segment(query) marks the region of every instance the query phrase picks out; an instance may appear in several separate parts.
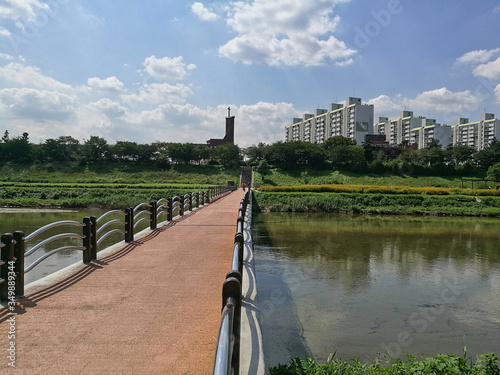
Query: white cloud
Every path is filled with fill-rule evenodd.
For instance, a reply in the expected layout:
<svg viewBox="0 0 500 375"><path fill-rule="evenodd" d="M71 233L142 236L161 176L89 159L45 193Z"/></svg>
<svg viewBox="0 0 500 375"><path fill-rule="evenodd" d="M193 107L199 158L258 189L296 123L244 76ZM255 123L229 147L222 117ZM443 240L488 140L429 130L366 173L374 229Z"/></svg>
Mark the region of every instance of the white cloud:
<svg viewBox="0 0 500 375"><path fill-rule="evenodd" d="M105 79L101 79L97 77L89 78L87 83L92 89L100 91L115 92L121 92L125 91L123 83L114 76Z"/></svg>
<svg viewBox="0 0 500 375"><path fill-rule="evenodd" d="M332 34L335 30L340 20L338 16L332 17L333 6L340 0L299 1L293 0L255 0L251 2L237 2L231 3L231 9L227 23L238 35L220 48L218 53L235 61L240 61L246 64L263 63L270 65L304 65L309 66L320 65L332 60L348 60L357 52L346 47L345 43L335 38Z"/></svg>
<svg viewBox="0 0 500 375"><path fill-rule="evenodd" d="M139 93L124 95L122 97L124 101L130 104L148 104L171 103L184 103L188 97L193 96L193 91L188 86L181 84L171 85L167 83L155 83L151 84L145 85L137 92Z"/></svg>
<svg viewBox="0 0 500 375"><path fill-rule="evenodd" d="M66 92L74 90L71 86L57 81L50 77L46 76L40 72L40 69L34 66L27 66L20 63L14 62L0 68L0 77L1 77L10 82L25 87L29 87L49 90L62 91Z"/></svg>
<svg viewBox="0 0 500 375"><path fill-rule="evenodd" d="M373 104L378 115L393 117L397 116L401 110L406 108L411 111L426 111L438 112L444 114L456 114L467 113L475 110L481 106L482 102L481 98L475 95L468 90L459 92L452 92L445 87L442 88L423 92L419 94L414 98L406 98L399 95L392 98L386 95L380 95L379 97L369 100L367 104ZM419 114L414 113L415 117Z"/></svg>
<svg viewBox="0 0 500 375"><path fill-rule="evenodd" d="M40 122L48 120L61 122L68 119L74 113L78 100L76 97L54 91L31 89L33 88L9 88L0 90L0 103L4 106L3 111L13 118L17 117L31 119Z"/></svg>
<svg viewBox="0 0 500 375"><path fill-rule="evenodd" d="M12 33L8 30L0 26L0 36L9 37L11 34Z"/></svg>
<svg viewBox="0 0 500 375"><path fill-rule="evenodd" d="M495 94L497 99L497 103L499 103L500 105L500 84L498 84L495 89L494 92L495 90Z"/></svg>
<svg viewBox="0 0 500 375"><path fill-rule="evenodd" d="M112 119L119 118L125 115L127 112L126 108L120 104L116 102L112 101L108 98L104 98L95 102L89 103L89 107L96 112L101 113Z"/></svg>
<svg viewBox="0 0 500 375"><path fill-rule="evenodd" d="M0 60L2 60L9 61L14 59L11 55L3 53L0 53Z"/></svg>
<svg viewBox="0 0 500 375"><path fill-rule="evenodd" d="M480 63L484 63L492 59L492 58L500 53L500 48L489 50L477 50L466 53L459 57L456 61L461 64L466 64L470 63L473 64Z"/></svg>
<svg viewBox="0 0 500 375"><path fill-rule="evenodd" d="M491 79L500 80L500 57L495 60L478 66L472 71L475 76L479 76Z"/></svg>
<svg viewBox="0 0 500 375"><path fill-rule="evenodd" d="M415 99L411 99L407 101L409 107L418 110L427 110L441 112L454 112L459 113L471 111L476 109L481 105L482 101L468 90L459 92L451 92L445 87L443 88L427 91L417 95Z"/></svg>
<svg viewBox="0 0 500 375"><path fill-rule="evenodd" d="M21 18L26 18L29 20L33 20L36 14L36 10L43 9L48 10L49 8L48 4L45 3L38 0L4 0L0 2L0 18L4 18L13 20L17 20Z"/></svg>
<svg viewBox="0 0 500 375"><path fill-rule="evenodd" d="M183 80L187 74L187 70L192 70L197 67L193 64L187 65L183 63L183 57L181 56L170 58L166 57L158 59L153 55L147 58L146 58L142 65L144 66L144 70L142 70L153 78L159 81L178 80Z"/></svg>
<svg viewBox="0 0 500 375"><path fill-rule="evenodd" d="M353 60L355 59L350 58L340 62L336 62L336 65L343 67L353 65L355 61Z"/></svg>
<svg viewBox="0 0 500 375"><path fill-rule="evenodd" d="M191 8L192 12L200 18L200 20L205 21L214 21L218 19L219 17L218 15L208 10L203 4L199 2L196 2L192 4Z"/></svg>
<svg viewBox="0 0 500 375"><path fill-rule="evenodd" d="M393 101L389 96L385 95L381 95L377 97L369 100L368 99L367 104L372 104L379 115L380 114L393 115L400 112L402 108L402 106L400 98L395 99L399 102Z"/></svg>

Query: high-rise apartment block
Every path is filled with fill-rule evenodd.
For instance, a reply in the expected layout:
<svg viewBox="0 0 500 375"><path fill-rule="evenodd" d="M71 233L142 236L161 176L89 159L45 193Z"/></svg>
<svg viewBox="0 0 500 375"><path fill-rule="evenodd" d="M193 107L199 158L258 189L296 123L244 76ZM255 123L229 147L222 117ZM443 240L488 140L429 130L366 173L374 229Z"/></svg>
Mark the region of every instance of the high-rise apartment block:
<svg viewBox="0 0 500 375"><path fill-rule="evenodd" d="M422 116L414 117L412 111L401 111L400 118L391 120L386 117L379 117L379 121L374 126L374 134L385 135L386 141L390 144L397 145L405 143L411 144L416 144L418 148L425 148L431 140L435 139L444 147L451 143L452 130L451 126L438 124L435 119L430 119Z"/></svg>
<svg viewBox="0 0 500 375"><path fill-rule="evenodd" d="M329 105L329 109L316 109L314 114L304 114L302 118L294 118L291 125L286 127L286 141L304 141L319 144L334 136L341 136L353 139L360 145L365 139L366 135L373 134L380 136L385 136L385 141L390 145L400 145L405 143L409 145L417 145L418 149L425 148L431 141L436 140L444 148L450 144L457 145L466 145L478 150L486 149L494 138L500 140L500 120L495 118L495 114L487 113L482 114L480 121L470 123L468 118L459 118L454 126L437 123L435 119L426 118L422 116L414 117L413 111L402 110L398 119L391 120L387 117L379 117L377 123L373 124L374 110L374 105L361 104L361 98L348 97L345 105L333 103Z"/></svg>
<svg viewBox="0 0 500 375"><path fill-rule="evenodd" d="M304 114L303 118L294 118L291 125L286 127L286 141L303 141L320 144L324 142L329 138L336 136L343 136L355 140L359 146L365 140L365 135L373 133L374 105L361 104L361 98L348 97L345 105L334 103L330 104L328 110L324 109L316 109L314 114Z"/></svg>
<svg viewBox="0 0 500 375"><path fill-rule="evenodd" d="M480 121L470 123L468 118L458 118L456 124L452 126L453 132L453 145L463 145L471 147L477 150L481 150L488 147L492 140L495 138L500 140L500 120L496 119L494 114L488 113L483 113Z"/></svg>

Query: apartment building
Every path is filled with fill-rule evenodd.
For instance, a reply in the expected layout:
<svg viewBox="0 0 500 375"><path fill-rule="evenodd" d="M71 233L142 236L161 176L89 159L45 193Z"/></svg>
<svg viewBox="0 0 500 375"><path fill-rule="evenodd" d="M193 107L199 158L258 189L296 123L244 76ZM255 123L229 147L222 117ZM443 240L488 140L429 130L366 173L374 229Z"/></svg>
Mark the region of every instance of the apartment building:
<svg viewBox="0 0 500 375"><path fill-rule="evenodd" d="M362 104L361 98L348 97L345 106L341 104L335 103L330 104L328 110L324 109L316 109L314 114L304 114L302 119L298 118L294 118L291 125L286 127L286 141L303 141L320 144L324 142L329 138L336 136L342 136L353 139L360 145L365 140L365 135L373 133L373 127L374 109L373 105Z"/></svg>
<svg viewBox="0 0 500 375"><path fill-rule="evenodd" d="M469 118L458 118L456 124L452 126L453 138L453 145L463 145L471 147L477 150L481 150L487 148L493 139L495 138L500 140L500 120L496 119L494 114L488 113L483 113L481 116L481 120L476 122L469 122Z"/></svg>
<svg viewBox="0 0 500 375"><path fill-rule="evenodd" d="M374 133L386 135L386 140L389 144L398 145L403 143L416 144L418 148L425 148L430 141L434 139L438 140L444 148L451 142L452 130L450 126L438 124L435 119L430 119L422 116L414 117L413 112L405 110L400 112L400 118L391 120L386 117L379 117L378 123L374 125Z"/></svg>
<svg viewBox="0 0 500 375"><path fill-rule="evenodd" d="M438 140L443 149L451 143L455 145L466 145L478 150L486 149L493 139L500 139L500 120L495 118L495 114L487 113L481 114L481 121L469 122L469 118L459 118L454 126L438 124L436 120L421 116L415 117L412 111L405 110L400 112L400 118L391 120L387 117L379 117L377 123L373 125L374 111L374 105L361 104L361 98L348 97L345 104L331 103L327 109L317 109L311 114L304 114L302 118L294 118L291 125L286 127L285 141L304 141L319 144L334 136L341 136L353 139L360 145L368 134L384 135L389 145L399 145L405 143L416 145L419 149L424 148L433 140Z"/></svg>

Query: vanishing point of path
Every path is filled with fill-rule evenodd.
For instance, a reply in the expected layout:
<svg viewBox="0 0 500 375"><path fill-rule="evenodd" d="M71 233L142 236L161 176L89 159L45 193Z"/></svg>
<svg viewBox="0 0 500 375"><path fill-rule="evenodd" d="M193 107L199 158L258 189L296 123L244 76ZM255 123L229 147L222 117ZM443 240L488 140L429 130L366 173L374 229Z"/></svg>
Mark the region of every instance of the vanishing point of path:
<svg viewBox="0 0 500 375"><path fill-rule="evenodd" d="M244 192L238 190L180 219L172 225L163 227L53 285L20 299L16 319L16 369L9 368L5 353L8 347L8 324L5 310L0 311L0 348L4 353L0 357L0 373L51 374L211 374L221 313L221 289L226 273L230 268L238 210Z"/></svg>

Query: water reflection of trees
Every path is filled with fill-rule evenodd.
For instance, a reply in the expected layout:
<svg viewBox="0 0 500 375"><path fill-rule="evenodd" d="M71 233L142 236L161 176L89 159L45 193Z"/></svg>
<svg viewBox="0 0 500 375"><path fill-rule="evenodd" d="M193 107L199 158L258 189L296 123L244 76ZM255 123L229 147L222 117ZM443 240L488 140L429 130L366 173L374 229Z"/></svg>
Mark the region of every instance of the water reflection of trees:
<svg viewBox="0 0 500 375"><path fill-rule="evenodd" d="M483 277L488 277L492 268L497 268L500 261L500 254L497 249L500 238L500 221L492 219L434 217L325 215L318 214L271 214L262 216L262 225L270 236L273 247L283 256L294 258L303 266L301 270L307 277L315 277L341 282L346 289L357 289L367 287L378 270L393 271L402 283L406 282L410 277L428 273L443 266L452 267L455 273L461 274L463 270L472 268Z"/></svg>

